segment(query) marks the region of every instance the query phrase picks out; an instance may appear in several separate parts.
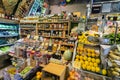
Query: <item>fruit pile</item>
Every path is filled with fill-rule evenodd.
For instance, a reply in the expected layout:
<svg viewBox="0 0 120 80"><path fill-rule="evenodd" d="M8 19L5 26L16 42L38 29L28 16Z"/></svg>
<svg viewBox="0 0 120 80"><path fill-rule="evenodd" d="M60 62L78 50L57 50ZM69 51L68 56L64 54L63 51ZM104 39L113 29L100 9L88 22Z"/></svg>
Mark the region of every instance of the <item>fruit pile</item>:
<svg viewBox="0 0 120 80"><path fill-rule="evenodd" d="M13 74L13 76L16 72L16 68L10 68L9 70L8 68L8 73Z"/></svg>
<svg viewBox="0 0 120 80"><path fill-rule="evenodd" d="M80 77L81 79L81 75L77 72L75 70L71 70L69 73L69 78L68 76L67 80L81 80Z"/></svg>
<svg viewBox="0 0 120 80"><path fill-rule="evenodd" d="M24 76L33 68L29 66L27 67L23 70L19 73L21 74L19 75Z"/></svg>
<svg viewBox="0 0 120 80"><path fill-rule="evenodd" d="M94 39L99 37L99 34L96 33L92 31L90 32L91 31L87 31L85 32L84 32L80 35L78 37L78 42L82 43L87 44L93 45L98 44L98 40L96 39ZM92 41L90 41L88 40L88 37L93 37L95 38L90 40Z"/></svg>
<svg viewBox="0 0 120 80"><path fill-rule="evenodd" d="M120 63L119 65L120 61L120 51L119 53L118 49L113 49L115 50L110 50L108 57L109 60L111 64L110 66L109 64L110 70L108 71L110 75L115 76L120 76ZM112 73L112 74L111 75L111 73Z"/></svg>
<svg viewBox="0 0 120 80"><path fill-rule="evenodd" d="M80 62L81 67L82 69L90 71L99 73L100 71L100 66L99 68L100 63L99 54L100 56L99 52L95 52L95 50L94 49L86 48L78 47L77 50L77 54L75 60L76 61Z"/></svg>
<svg viewBox="0 0 120 80"><path fill-rule="evenodd" d="M39 72L39 70L36 74L36 79L39 80L40 80L41 76L42 76L42 72Z"/></svg>

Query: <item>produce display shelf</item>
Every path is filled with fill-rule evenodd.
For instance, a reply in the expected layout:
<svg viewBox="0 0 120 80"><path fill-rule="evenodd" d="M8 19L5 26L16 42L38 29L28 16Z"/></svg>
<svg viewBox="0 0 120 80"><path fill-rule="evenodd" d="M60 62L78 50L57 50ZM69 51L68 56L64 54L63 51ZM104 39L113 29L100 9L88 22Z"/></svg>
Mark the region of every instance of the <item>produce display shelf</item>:
<svg viewBox="0 0 120 80"><path fill-rule="evenodd" d="M1 37L15 37L19 35L9 35L5 36L7 35L4 35L0 36Z"/></svg>
<svg viewBox="0 0 120 80"><path fill-rule="evenodd" d="M13 54L9 53L8 55L16 58L23 59L22 57L19 57Z"/></svg>
<svg viewBox="0 0 120 80"><path fill-rule="evenodd" d="M52 23L67 23L69 21L60 21L56 22L38 22L42 24L46 24L49 23L47 24Z"/></svg>
<svg viewBox="0 0 120 80"><path fill-rule="evenodd" d="M76 21L70 21L73 23L84 23L86 22Z"/></svg>
<svg viewBox="0 0 120 80"><path fill-rule="evenodd" d="M15 45L13 44L3 44L1 45L0 46L0 47L5 46Z"/></svg>
<svg viewBox="0 0 120 80"><path fill-rule="evenodd" d="M32 29L36 29L34 28L30 28L32 27L28 28L20 28L26 30Z"/></svg>
<svg viewBox="0 0 120 80"><path fill-rule="evenodd" d="M46 37L51 38L63 38L63 39L68 37L64 37L54 36L46 36L42 35L42 36L48 38Z"/></svg>
<svg viewBox="0 0 120 80"><path fill-rule="evenodd" d="M18 21L17 20L13 20L2 18L0 18L0 23L5 23L9 24L7 23L12 24L18 24Z"/></svg>
<svg viewBox="0 0 120 80"><path fill-rule="evenodd" d="M8 54L7 52L5 53L0 54L0 56Z"/></svg>
<svg viewBox="0 0 120 80"><path fill-rule="evenodd" d="M48 31L54 30L61 31L59 30L65 31L68 29L43 29L39 28L39 30L43 30Z"/></svg>
<svg viewBox="0 0 120 80"><path fill-rule="evenodd" d="M15 29L5 28L1 28L0 30L17 30Z"/></svg>
<svg viewBox="0 0 120 80"><path fill-rule="evenodd" d="M13 66L11 64L10 66L6 66L5 68L0 69L0 80L3 80L3 71L2 73L3 70L13 68ZM14 77L11 76L14 76L10 74L10 75L12 79L13 80L14 80Z"/></svg>
<svg viewBox="0 0 120 80"><path fill-rule="evenodd" d="M60 51L65 51L67 49L60 49ZM73 52L73 50L70 51Z"/></svg>
<svg viewBox="0 0 120 80"><path fill-rule="evenodd" d="M38 22L20 22L20 24L36 24Z"/></svg>
<svg viewBox="0 0 120 80"><path fill-rule="evenodd" d="M60 45L72 46L74 46L74 44L63 43Z"/></svg>
<svg viewBox="0 0 120 80"><path fill-rule="evenodd" d="M92 47L100 46L100 44L91 44L79 43L87 46L94 46Z"/></svg>
<svg viewBox="0 0 120 80"><path fill-rule="evenodd" d="M86 71L81 69L80 71L84 73L92 74L92 75L96 76L101 77L106 80L107 79L112 80L111 77L106 76L99 74L94 73L92 72Z"/></svg>

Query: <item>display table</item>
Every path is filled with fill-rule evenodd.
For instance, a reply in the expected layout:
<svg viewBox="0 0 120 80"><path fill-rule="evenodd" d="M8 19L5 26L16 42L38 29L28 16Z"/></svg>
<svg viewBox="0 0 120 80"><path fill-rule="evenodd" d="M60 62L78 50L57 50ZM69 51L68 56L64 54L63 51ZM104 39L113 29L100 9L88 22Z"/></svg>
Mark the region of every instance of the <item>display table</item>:
<svg viewBox="0 0 120 80"><path fill-rule="evenodd" d="M55 64L54 63L50 63L47 65L42 69L43 73L42 80L44 80L45 75L43 74L46 72L54 75L59 77L59 80L64 80L65 77L66 67L67 66Z"/></svg>

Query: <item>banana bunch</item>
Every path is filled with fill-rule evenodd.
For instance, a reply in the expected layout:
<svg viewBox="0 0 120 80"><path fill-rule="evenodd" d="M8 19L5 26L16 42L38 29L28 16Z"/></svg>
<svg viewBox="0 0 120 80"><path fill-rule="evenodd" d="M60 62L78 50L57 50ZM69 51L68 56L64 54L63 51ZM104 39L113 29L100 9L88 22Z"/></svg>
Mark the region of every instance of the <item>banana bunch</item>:
<svg viewBox="0 0 120 80"><path fill-rule="evenodd" d="M120 78L120 52L116 49L112 50L109 52L108 58L110 62L109 61L109 65L111 63L111 66L109 66L110 68L109 74L110 72L110 75L112 71L112 75L110 76L114 75L112 76L119 76Z"/></svg>

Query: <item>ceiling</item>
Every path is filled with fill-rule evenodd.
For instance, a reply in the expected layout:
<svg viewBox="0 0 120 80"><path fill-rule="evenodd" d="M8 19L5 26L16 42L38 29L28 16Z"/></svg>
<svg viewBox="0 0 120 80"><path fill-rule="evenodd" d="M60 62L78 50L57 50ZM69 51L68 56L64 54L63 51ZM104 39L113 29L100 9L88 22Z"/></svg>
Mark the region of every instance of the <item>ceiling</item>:
<svg viewBox="0 0 120 80"><path fill-rule="evenodd" d="M26 3L27 1L30 2L31 1L31 4L30 5L32 5L32 1L34 1L34 0L0 0L0 12L6 13L7 15L15 15L16 13L21 15L21 13L20 13L22 11L23 13L25 10L24 7L26 7L26 4L28 4ZM60 4L60 0L44 0L45 2L48 2L50 5L59 5ZM68 4L73 4L73 3L86 3L91 0L71 0ZM11 5L9 8L8 5L6 3L8 3L9 4L9 2L12 2ZM18 2L14 4L14 2ZM25 16L25 15L22 15L22 16ZM28 7L30 8L31 6ZM23 9L21 10L22 7ZM13 5L15 5L14 7ZM8 12L10 12L9 14ZM20 8L20 9L17 9ZM18 10L21 10L21 11ZM4 2L3 2L4 1ZM25 3L25 4L24 4ZM16 5L15 4L16 4ZM12 6L12 7L11 6ZM27 9L28 10L28 9ZM19 12L18 11L19 11Z"/></svg>
<svg viewBox="0 0 120 80"><path fill-rule="evenodd" d="M67 4L79 3L86 3L90 1L91 0L71 0L70 3ZM50 4L51 5L58 5L60 2L60 0L47 0Z"/></svg>

